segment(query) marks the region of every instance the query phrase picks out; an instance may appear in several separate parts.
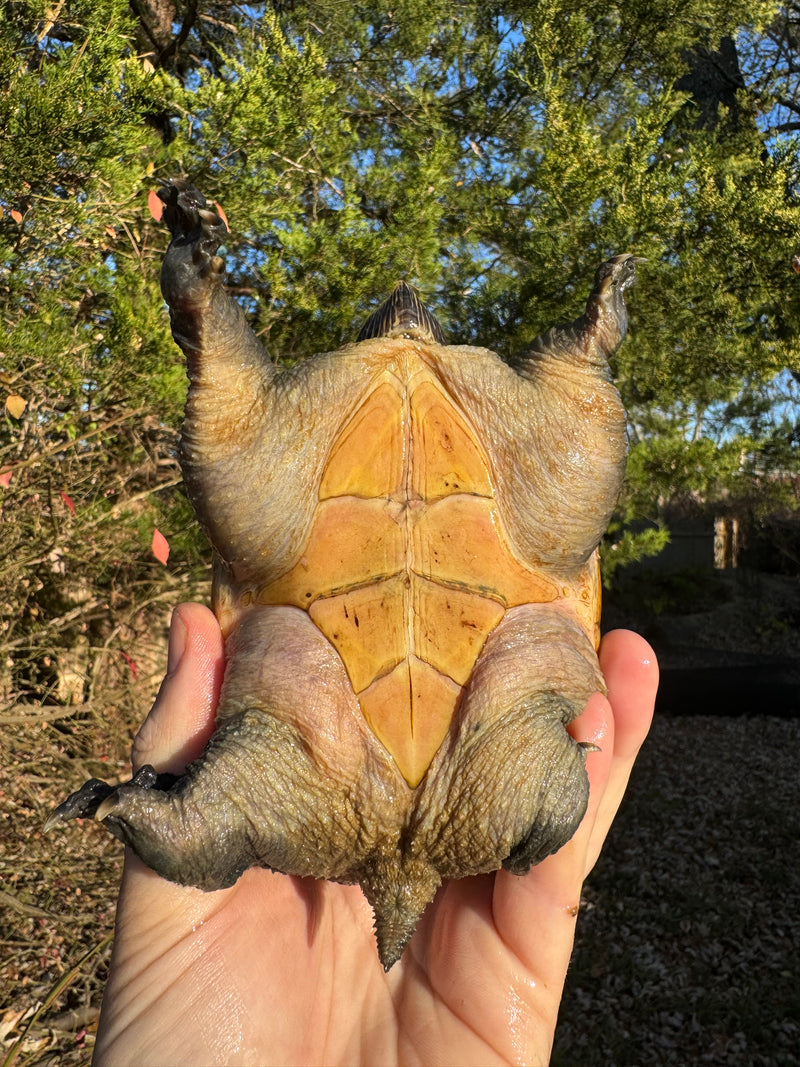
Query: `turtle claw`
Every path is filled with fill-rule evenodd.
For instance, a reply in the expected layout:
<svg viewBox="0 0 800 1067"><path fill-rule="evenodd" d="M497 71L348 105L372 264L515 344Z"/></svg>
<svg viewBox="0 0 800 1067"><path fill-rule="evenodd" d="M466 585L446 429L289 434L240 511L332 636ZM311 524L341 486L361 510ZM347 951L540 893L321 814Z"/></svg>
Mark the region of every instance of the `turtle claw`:
<svg viewBox="0 0 800 1067"><path fill-rule="evenodd" d="M118 790L114 790L110 795L103 800L97 808L94 814L94 821L101 822L119 806L120 799Z"/></svg>
<svg viewBox="0 0 800 1067"><path fill-rule="evenodd" d="M197 243L205 254L212 257L223 241L228 231L224 220L210 208L204 196L198 190L183 179L176 179L163 183L156 196L165 204L163 220L175 240Z"/></svg>
<svg viewBox="0 0 800 1067"><path fill-rule="evenodd" d="M92 778L83 785L78 791L74 792L52 812L46 821L43 827L45 834L59 824L73 819L88 818L94 818L97 811L111 796L115 792L115 788L96 778Z"/></svg>
<svg viewBox="0 0 800 1067"><path fill-rule="evenodd" d="M146 764L128 782L121 786L111 786L101 780L93 778L88 781L77 791L73 793L51 813L44 825L44 832L48 832L57 825L74 819L89 818L102 821L116 809L120 801L120 790L135 787L142 789L155 789L168 790L178 777L169 773L158 774L152 766Z"/></svg>
<svg viewBox="0 0 800 1067"><path fill-rule="evenodd" d="M205 298L209 290L221 287L224 273L224 260L217 254L228 232L226 223L211 207L200 192L183 179L163 183L157 194L165 206L162 219L170 231L172 238L162 269L162 293L174 312L185 301L192 303Z"/></svg>
<svg viewBox="0 0 800 1067"><path fill-rule="evenodd" d="M623 290L634 284L636 276L636 263L643 261L629 253L622 253L604 262L598 269L595 276L595 292L602 292L607 287L602 284L606 279L610 279L609 284Z"/></svg>
<svg viewBox="0 0 800 1067"><path fill-rule="evenodd" d="M585 741L581 741L577 744L585 755L602 751L601 747L592 742Z"/></svg>

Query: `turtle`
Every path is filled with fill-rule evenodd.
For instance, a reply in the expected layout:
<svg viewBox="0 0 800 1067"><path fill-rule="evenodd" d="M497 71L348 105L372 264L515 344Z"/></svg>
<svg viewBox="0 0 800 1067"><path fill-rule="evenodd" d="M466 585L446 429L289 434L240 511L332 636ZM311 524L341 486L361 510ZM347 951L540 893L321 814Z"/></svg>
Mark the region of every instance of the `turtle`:
<svg viewBox="0 0 800 1067"><path fill-rule="evenodd" d="M365 323L355 341L282 370L271 361L224 282L225 223L193 186L176 179L159 190L171 238L160 277L175 340L186 355L189 386L179 454L186 488L214 552L212 603L225 637L225 673L214 733L201 757L175 778L145 766L128 783L112 786L93 778L54 811L47 825L93 816L166 879L211 891L229 887L251 866L361 886L374 912L378 956L387 970L397 961L442 881L505 869L520 875L571 839L588 805L586 757L592 746L574 741L566 727L604 684L597 658L600 593L598 547L619 497L627 453L626 415L607 363L628 330L624 292L635 281L635 257L619 254L600 265L583 315L534 339L522 353L506 361L487 348L448 344L440 324L413 287L402 280Z"/></svg>

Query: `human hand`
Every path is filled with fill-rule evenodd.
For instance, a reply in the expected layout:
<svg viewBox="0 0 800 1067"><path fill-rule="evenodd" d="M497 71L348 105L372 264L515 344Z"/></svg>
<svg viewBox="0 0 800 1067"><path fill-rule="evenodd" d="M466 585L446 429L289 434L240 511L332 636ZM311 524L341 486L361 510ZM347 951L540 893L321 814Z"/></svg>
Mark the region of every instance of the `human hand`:
<svg viewBox="0 0 800 1067"><path fill-rule="evenodd" d="M505 872L445 883L426 912L401 960L386 974L378 961L372 931L372 913L359 888L251 869L230 889L209 893L168 883L127 851L117 914L117 933L95 1050L95 1065L216 1064L547 1063L572 944L582 882L596 860L625 789L633 762L650 725L657 682L655 657L643 638L618 630L604 638L599 656L608 687L608 699L596 693L569 732L600 747L586 758L591 787L587 816L570 842L522 878ZM183 605L176 611L171 632L169 671L155 704L134 743L134 771L146 763L177 773L201 752L212 731L223 666L222 639L213 613L198 605Z"/></svg>

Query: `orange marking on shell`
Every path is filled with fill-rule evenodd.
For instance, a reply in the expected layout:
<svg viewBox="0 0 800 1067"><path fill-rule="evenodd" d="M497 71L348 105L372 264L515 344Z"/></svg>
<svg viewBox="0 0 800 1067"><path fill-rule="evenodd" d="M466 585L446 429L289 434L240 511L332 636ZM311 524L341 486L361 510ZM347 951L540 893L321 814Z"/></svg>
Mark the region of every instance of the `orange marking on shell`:
<svg viewBox="0 0 800 1067"><path fill-rule="evenodd" d="M518 562L513 555L503 535L500 517L494 501L482 497L454 496L442 499L430 506L412 530L413 553L421 574L434 581L473 590L481 595L495 599L506 607L526 603L555 601L559 596L559 588L556 582Z"/></svg>
<svg viewBox="0 0 800 1067"><path fill-rule="evenodd" d="M362 710L373 732L393 756L405 779L412 788L420 782L431 760L447 733L461 693L461 687L412 654L391 672L375 681L359 698Z"/></svg>
<svg viewBox="0 0 800 1067"><path fill-rule="evenodd" d="M307 609L320 597L375 582L404 570L407 554L404 531L395 521L385 499L367 499L344 496L321 501L304 551L297 565L283 577L272 583L258 595L257 602L293 604Z"/></svg>
<svg viewBox="0 0 800 1067"><path fill-rule="evenodd" d="M339 595L317 600L309 609L312 620L337 649L347 669L354 690L358 695L378 677L389 671L407 657L407 600L405 584L401 577L397 576L389 580L352 590Z"/></svg>
<svg viewBox="0 0 800 1067"><path fill-rule="evenodd" d="M420 782L448 731L462 692L484 643L508 607L531 602L551 602L563 595L560 587L538 571L519 562L507 540L493 492L490 464L473 429L439 384L425 361L411 348L404 366L378 373L374 389L353 412L332 443L320 482L318 510L300 558L290 571L255 594L257 603L301 606L339 652L367 722L412 788ZM572 594L580 602L580 588Z"/></svg>
<svg viewBox="0 0 800 1067"><path fill-rule="evenodd" d="M320 500L352 494L364 497L388 496L400 488L403 470L402 398L392 384L384 381L370 396L352 418L340 436L330 454L319 490Z"/></svg>
<svg viewBox="0 0 800 1067"><path fill-rule="evenodd" d="M415 461L412 468L412 487L422 500L431 501L439 497L456 493L468 493L491 497L492 489L486 460L477 446L472 431L433 382L423 381L414 391L411 397L411 411Z"/></svg>
<svg viewBox="0 0 800 1067"><path fill-rule="evenodd" d="M487 637L504 615L504 609L497 603L470 592L450 589L429 581L417 578L413 584L414 598L414 646L418 656L462 687L468 682L478 655Z"/></svg>

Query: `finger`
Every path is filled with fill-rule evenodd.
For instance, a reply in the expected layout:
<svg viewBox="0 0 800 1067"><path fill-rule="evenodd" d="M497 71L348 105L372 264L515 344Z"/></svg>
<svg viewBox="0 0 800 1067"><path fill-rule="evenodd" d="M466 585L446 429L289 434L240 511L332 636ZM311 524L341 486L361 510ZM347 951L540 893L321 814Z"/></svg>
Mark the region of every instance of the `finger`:
<svg viewBox="0 0 800 1067"><path fill-rule="evenodd" d="M213 730L214 717L224 668L223 641L217 620L209 609L199 604L182 604L174 611L171 624L167 673L154 705L134 740L132 759L134 771L148 763L160 771L180 773L188 763L199 755Z"/></svg>
<svg viewBox="0 0 800 1067"><path fill-rule="evenodd" d="M504 941L538 980L543 990L543 1011L555 1014L572 947L589 842L600 800L610 772L614 747L614 721L609 702L601 693L595 693L581 716L570 725L570 731L576 740L597 746L597 750L588 752L586 765L590 781L590 792L586 815L572 838L556 853L532 868L529 873L521 877L500 870L496 876L492 904L494 919Z"/></svg>
<svg viewBox="0 0 800 1067"><path fill-rule="evenodd" d="M632 764L651 724L659 676L655 653L646 640L630 630L615 630L606 635L602 641L599 653L600 664L608 687L608 697L613 709L616 724L615 755Z"/></svg>
<svg viewBox="0 0 800 1067"><path fill-rule="evenodd" d="M496 919L505 915L505 930L517 932L517 948L524 956L522 926L535 931L535 944L526 945L531 958L541 960L543 946L557 959L569 953L583 880L596 860L625 789L633 762L651 723L657 677L655 657L646 641L628 631L617 631L607 636L601 647L601 662L608 688L608 699L598 693L592 696L583 714L571 724L570 731L576 740L598 746L587 755L587 771L590 782L590 795L586 816L572 840L521 878L498 872L493 900Z"/></svg>
<svg viewBox="0 0 800 1067"><path fill-rule="evenodd" d="M589 838L593 834L601 803L612 775L615 756L616 722L611 705L607 697L600 693L595 693L590 699L583 713L567 729L576 740L590 747L586 757L586 770L589 781L589 799L583 821L572 839L576 844L569 852L574 870L574 875L582 881L584 876L585 854L588 848Z"/></svg>
<svg viewBox="0 0 800 1067"><path fill-rule="evenodd" d="M608 699L613 710L614 729L613 736L613 757L610 763L607 781L599 801L587 854L586 874L593 867L626 790L634 762L649 730L652 720L658 683L658 668L655 655L649 644L637 634L626 630L610 632L603 640L600 650L600 662L608 689Z"/></svg>

